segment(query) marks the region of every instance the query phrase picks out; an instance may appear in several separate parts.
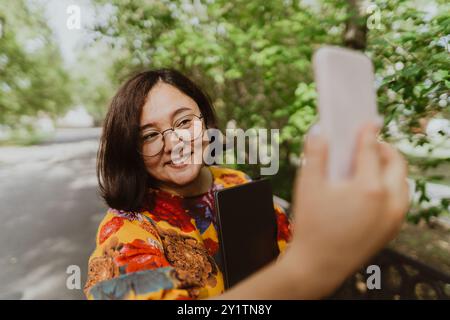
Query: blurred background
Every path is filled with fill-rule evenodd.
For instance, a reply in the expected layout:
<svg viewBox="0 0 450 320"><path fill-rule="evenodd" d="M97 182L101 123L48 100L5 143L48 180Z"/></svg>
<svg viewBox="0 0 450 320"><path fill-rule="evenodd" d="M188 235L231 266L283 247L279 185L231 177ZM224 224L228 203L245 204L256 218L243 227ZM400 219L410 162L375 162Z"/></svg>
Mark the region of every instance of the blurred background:
<svg viewBox="0 0 450 320"><path fill-rule="evenodd" d="M443 277L450 274L450 78L449 74L450 4L444 0L383 0L369 1L347 0L233 0L112 0L0 0L0 299L83 299L82 290L69 290L66 285L68 265L81 267L81 286L85 283L87 260L94 247L96 228L106 209L98 195L95 171L95 159L102 122L109 101L120 83L135 71L159 67L173 67L190 76L212 97L220 120L220 128L279 128L281 134L280 149L280 172L271 179L277 195L290 202L292 181L303 145L303 135L316 120L316 96L311 67L312 53L322 44L333 44L362 50L372 59L375 67L379 111L384 117L383 137L399 148L410 163L410 185L413 192L411 208L401 233L388 247L434 270ZM450 284L442 280L444 289L433 296L434 285L412 289L426 298L437 298L442 291L450 298ZM235 166L253 176L260 170L256 166Z"/></svg>

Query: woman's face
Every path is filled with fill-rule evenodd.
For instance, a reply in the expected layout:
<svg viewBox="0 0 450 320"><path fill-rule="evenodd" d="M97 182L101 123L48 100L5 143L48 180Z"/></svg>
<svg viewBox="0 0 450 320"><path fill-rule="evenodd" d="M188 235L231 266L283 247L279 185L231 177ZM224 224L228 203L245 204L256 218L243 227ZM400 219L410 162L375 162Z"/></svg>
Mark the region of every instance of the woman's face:
<svg viewBox="0 0 450 320"><path fill-rule="evenodd" d="M143 108L140 120L141 133L140 137L144 137L146 133L156 130L160 132L173 127L176 122L185 116L192 115L200 116L200 110L196 102L190 97L171 85L160 81L150 90ZM164 135L164 146L160 152L154 156L150 157L148 152L149 148L144 144L141 151L143 155L145 165L147 170L150 175L161 183L171 186L183 186L192 182L199 175L202 165L201 161L193 161L193 155L194 147L196 147L196 159L201 156L205 145L192 142L191 154L187 154L187 159L180 164L174 164L172 161L178 162L172 158L172 151L176 145L180 143L173 132L169 130Z"/></svg>

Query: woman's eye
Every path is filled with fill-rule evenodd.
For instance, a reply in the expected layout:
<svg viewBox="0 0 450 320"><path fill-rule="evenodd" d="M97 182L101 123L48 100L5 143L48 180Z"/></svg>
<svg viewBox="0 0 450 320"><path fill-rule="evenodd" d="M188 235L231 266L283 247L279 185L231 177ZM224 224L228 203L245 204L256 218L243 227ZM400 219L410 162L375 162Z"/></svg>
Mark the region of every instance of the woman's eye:
<svg viewBox="0 0 450 320"><path fill-rule="evenodd" d="M154 132L150 133L144 134L143 139L145 140L149 140L153 139L157 137L159 133Z"/></svg>
<svg viewBox="0 0 450 320"><path fill-rule="evenodd" d="M191 122L191 120L189 119L183 119L185 120L181 120L177 125L178 128L186 127L190 127L189 126Z"/></svg>

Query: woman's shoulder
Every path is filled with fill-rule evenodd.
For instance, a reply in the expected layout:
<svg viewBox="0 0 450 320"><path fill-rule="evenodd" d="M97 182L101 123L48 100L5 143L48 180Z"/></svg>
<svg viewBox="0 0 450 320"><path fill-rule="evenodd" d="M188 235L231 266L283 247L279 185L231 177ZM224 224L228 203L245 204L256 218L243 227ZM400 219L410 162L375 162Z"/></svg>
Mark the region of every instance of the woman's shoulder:
<svg viewBox="0 0 450 320"><path fill-rule="evenodd" d="M105 214L98 225L96 237L96 242L97 246L103 246L112 239L115 238L121 242L126 243L131 243L137 239L145 239L145 241L155 243L159 246L157 243L160 242L159 227L157 222L150 218L145 210L138 212L119 210L111 208L108 208Z"/></svg>
<svg viewBox="0 0 450 320"><path fill-rule="evenodd" d="M126 220L131 222L138 221L136 222L141 222L145 220L144 212L138 211L128 211L111 208L108 208L100 224L102 224L106 222L114 219L119 220Z"/></svg>
<svg viewBox="0 0 450 320"><path fill-rule="evenodd" d="M214 177L215 184L223 185L225 187L241 184L248 182L252 180L250 176L249 176L243 171L227 167L214 165L209 167Z"/></svg>

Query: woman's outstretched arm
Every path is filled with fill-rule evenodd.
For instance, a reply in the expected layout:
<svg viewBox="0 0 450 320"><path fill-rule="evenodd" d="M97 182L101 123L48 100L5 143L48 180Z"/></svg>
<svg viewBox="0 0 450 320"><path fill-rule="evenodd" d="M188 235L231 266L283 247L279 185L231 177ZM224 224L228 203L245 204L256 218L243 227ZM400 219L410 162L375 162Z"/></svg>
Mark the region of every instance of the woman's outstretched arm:
<svg viewBox="0 0 450 320"><path fill-rule="evenodd" d="M216 298L223 299L313 299L326 297L339 287L341 283L388 243L398 233L408 207L407 165L401 155L392 146L376 141L377 129L374 125L367 125L362 129L355 157L352 176L348 180L332 184L326 179L327 155L327 145L321 136L309 136L306 143L305 162L296 179L293 200L294 233L292 241L284 256L275 263L270 264Z"/></svg>

